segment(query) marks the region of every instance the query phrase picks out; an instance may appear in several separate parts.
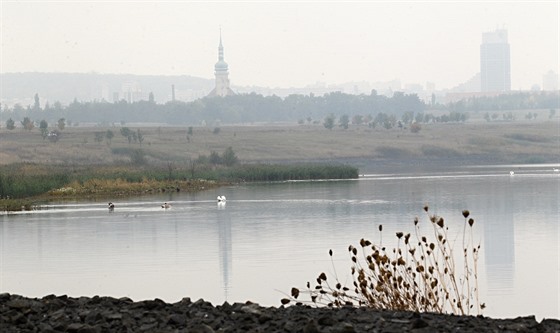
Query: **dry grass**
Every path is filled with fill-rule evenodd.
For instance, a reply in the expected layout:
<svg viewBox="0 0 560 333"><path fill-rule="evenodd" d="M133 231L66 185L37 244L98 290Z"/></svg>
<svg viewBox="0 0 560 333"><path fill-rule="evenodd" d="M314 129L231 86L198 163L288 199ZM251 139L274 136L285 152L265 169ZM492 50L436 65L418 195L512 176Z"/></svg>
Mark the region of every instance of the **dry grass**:
<svg viewBox="0 0 560 333"><path fill-rule="evenodd" d="M231 145L241 162L270 162L286 160L311 160L341 158L392 159L398 158L463 157L484 154L492 155L494 160L502 159L506 162L523 162L518 159L534 156L555 162L560 138L557 121L521 121L508 123L423 124L419 133L396 129L388 130L380 128L371 129L364 126L352 126L347 130L340 129L328 130L321 125L223 126L218 134L213 134L213 128L194 127L192 135L187 137L187 129L179 127L140 128L145 138L143 143L130 143L119 134L120 127L105 128L97 127L69 127L65 129L59 142L53 143L43 139L37 129L30 132L21 129L9 130L0 127L0 164L7 164L16 162L71 163L79 165L99 165L130 161L126 150L142 148L148 162L164 164L169 162L184 163L214 151L221 152ZM94 132L111 129L115 134L110 146L105 142L94 142Z"/></svg>
<svg viewBox="0 0 560 333"><path fill-rule="evenodd" d="M472 235L474 221L467 210L463 210L464 225L460 256L454 254L455 246L453 238L449 237L446 222L442 217L429 214L427 205L424 209L433 233L426 235L420 233L419 218L414 219L414 233L397 232L398 245L390 251L383 246L381 237L377 245L365 239L361 239L359 248L349 245L349 250L352 263L351 270L353 285L348 286L341 284L335 272L334 281L330 282L325 273L321 273L316 280L317 284L312 288L308 281L306 290L302 291L298 288L292 288L291 297L282 299L283 305L293 301L302 304L298 299L301 294L307 294L311 300L305 302L320 306L338 307L351 306L362 306L378 309L423 312L448 313L467 315L473 312L480 314L485 307L478 298L478 272L477 267L480 245L475 244ZM455 260L462 257L463 261L462 265L457 264ZM329 253L332 261L332 249ZM382 232L381 224L378 231Z"/></svg>

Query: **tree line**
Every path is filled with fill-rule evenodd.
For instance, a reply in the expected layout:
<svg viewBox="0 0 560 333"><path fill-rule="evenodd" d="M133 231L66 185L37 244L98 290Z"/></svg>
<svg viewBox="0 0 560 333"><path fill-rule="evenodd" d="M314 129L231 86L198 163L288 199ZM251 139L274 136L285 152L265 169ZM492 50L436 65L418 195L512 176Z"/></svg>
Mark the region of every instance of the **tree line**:
<svg viewBox="0 0 560 333"><path fill-rule="evenodd" d="M67 106L62 106L59 102L40 108L37 94L35 105L25 108L19 105L9 108L3 106L0 114L4 123L9 118L18 120L27 117L31 119L44 119L53 123L62 118L66 119L68 124L89 123L104 124L119 123L123 124L135 122L218 126L222 124L231 124L269 122L295 122L299 120L310 120L321 121L330 114L338 116L345 114L374 114L382 112L399 116L405 112L421 112L427 107L415 94L396 93L391 97L376 94L364 95L352 95L336 92L323 96L305 95L292 95L282 98L275 96L265 96L255 93L221 97L207 97L190 102L174 101L163 104L156 104L153 99L129 103L123 100L113 103L102 101L80 102L76 100Z"/></svg>
<svg viewBox="0 0 560 333"><path fill-rule="evenodd" d="M328 128L334 127L334 123L329 119L339 119L340 126L346 128L348 124L366 124L388 128L412 123L420 123L458 121L466 121L468 111L492 110L545 109L554 110L559 107L560 99L558 93L530 93L522 92L489 97L474 97L444 105L431 103L426 105L416 94L396 92L390 97L379 95L374 90L368 95L354 95L337 92L329 93L321 96L292 94L284 98L276 96L265 96L254 93L220 97L206 97L190 102L175 101L159 104L155 102L152 93L150 99L130 103L123 100L113 103L101 101L80 102L76 100L65 106L58 102L41 107L39 96L35 93L34 104L25 108L18 104L10 108L2 105L0 111L0 119L7 127L15 125L15 120L21 121L26 130L32 128L29 119L41 119L51 123L59 123L63 119L69 126L81 123L94 123L100 125L135 123L178 124L189 126L212 126L217 127L223 124L237 124L275 122L290 122L323 124ZM429 111L435 111L439 113L447 111L448 115L433 116Z"/></svg>

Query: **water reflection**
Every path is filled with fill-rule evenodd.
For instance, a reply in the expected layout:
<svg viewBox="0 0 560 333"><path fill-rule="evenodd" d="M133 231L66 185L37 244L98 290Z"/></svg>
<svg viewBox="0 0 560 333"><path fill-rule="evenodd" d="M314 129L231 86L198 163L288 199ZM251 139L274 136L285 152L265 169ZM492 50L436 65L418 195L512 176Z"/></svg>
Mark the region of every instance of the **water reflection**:
<svg viewBox="0 0 560 333"><path fill-rule="evenodd" d="M514 234L514 195L515 189L510 180L487 188L488 193L485 197L484 206L482 210L482 218L487 223L483 223L485 239L484 240L486 267L488 286L490 295L496 294L501 295L510 293L514 285L514 269L515 257Z"/></svg>
<svg viewBox="0 0 560 333"><path fill-rule="evenodd" d="M224 295L224 300L228 301L228 293L230 282L230 278L232 267L232 247L231 224L231 220L225 202L218 202L217 205L218 241L220 266Z"/></svg>

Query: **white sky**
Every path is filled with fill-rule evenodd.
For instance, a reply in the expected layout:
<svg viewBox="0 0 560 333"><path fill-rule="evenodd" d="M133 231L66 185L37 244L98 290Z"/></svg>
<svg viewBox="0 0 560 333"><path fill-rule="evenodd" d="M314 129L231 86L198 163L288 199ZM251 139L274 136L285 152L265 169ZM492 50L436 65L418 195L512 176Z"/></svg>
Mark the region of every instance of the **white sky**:
<svg viewBox="0 0 560 333"><path fill-rule="evenodd" d="M223 2L162 1L21 1L0 0L1 20L1 47L0 72L84 72L168 75L188 75L213 79L221 25L226 61L229 65L231 84L236 85L252 85L274 87L300 87L318 82L332 84L359 81L377 82L398 79L404 84L434 82L437 89L450 88L467 80L480 70L479 54L482 33L505 27L508 31L511 50L512 89L528 89L534 84L542 85L542 75L551 70L559 73L560 0L548 1L343 1Z"/></svg>

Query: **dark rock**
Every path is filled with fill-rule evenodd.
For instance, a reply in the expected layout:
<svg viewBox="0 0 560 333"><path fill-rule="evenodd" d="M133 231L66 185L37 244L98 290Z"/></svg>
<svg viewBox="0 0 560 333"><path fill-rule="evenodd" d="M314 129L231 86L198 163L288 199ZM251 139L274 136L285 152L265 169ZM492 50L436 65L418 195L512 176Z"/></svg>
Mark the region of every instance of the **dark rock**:
<svg viewBox="0 0 560 333"><path fill-rule="evenodd" d="M173 314L169 316L169 318L168 323L172 325L184 326L186 322L186 317L183 315L177 314Z"/></svg>
<svg viewBox="0 0 560 333"><path fill-rule="evenodd" d="M68 332L87 333L110 332L189 332L202 333L223 332L293 332L310 333L323 332L327 333L380 332L499 332L560 332L560 321L556 319L545 319L539 323L534 316L520 317L513 319L494 319L481 316L465 316L407 312L345 307L338 309L297 306L263 307L251 302L231 304L227 302L220 306L214 306L209 302L200 299L193 303L188 297L177 303L168 304L158 299L147 301L134 302L127 298L99 297L101 296L75 298L64 296L49 295L39 299L30 298L4 293L0 295L0 333L21 332Z"/></svg>
<svg viewBox="0 0 560 333"><path fill-rule="evenodd" d="M316 320L312 319L309 319L303 330L303 333L319 333L320 331Z"/></svg>

